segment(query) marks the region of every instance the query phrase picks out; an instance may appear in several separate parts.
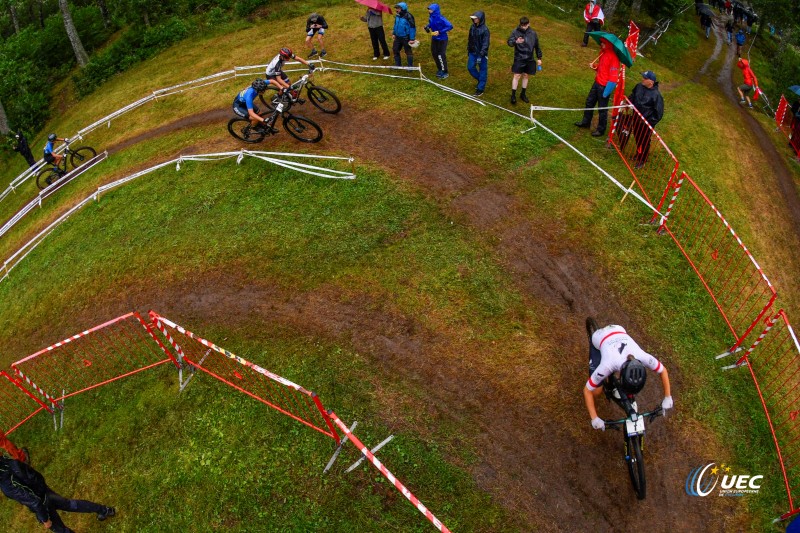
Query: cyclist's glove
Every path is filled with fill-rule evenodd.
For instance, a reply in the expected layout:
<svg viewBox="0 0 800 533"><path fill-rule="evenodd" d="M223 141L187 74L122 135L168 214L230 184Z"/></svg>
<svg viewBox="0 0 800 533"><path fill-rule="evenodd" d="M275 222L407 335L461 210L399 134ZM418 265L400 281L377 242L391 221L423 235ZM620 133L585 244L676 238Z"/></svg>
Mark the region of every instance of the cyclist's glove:
<svg viewBox="0 0 800 533"><path fill-rule="evenodd" d="M310 64L309 67L309 73L313 73L315 71L316 67L314 64Z"/></svg>
<svg viewBox="0 0 800 533"><path fill-rule="evenodd" d="M592 419L591 423L593 428L595 429L604 430L605 428L605 424L604 420L598 417L596 417Z"/></svg>
<svg viewBox="0 0 800 533"><path fill-rule="evenodd" d="M663 399L662 404L662 408L665 412L669 409L673 409L673 400L671 396L667 396Z"/></svg>

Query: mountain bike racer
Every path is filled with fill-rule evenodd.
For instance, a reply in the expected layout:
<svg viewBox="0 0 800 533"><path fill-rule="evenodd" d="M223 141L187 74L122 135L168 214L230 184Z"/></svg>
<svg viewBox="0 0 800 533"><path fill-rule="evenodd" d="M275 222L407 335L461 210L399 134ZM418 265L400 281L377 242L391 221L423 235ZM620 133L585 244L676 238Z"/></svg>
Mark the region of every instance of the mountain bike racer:
<svg viewBox="0 0 800 533"><path fill-rule="evenodd" d="M268 82L260 78L253 81L251 86L239 92L235 98L232 105L234 113L243 118L249 118L253 127L266 121L265 117L260 116L258 107L254 103L255 98L266 90L268 86Z"/></svg>
<svg viewBox="0 0 800 533"><path fill-rule="evenodd" d="M60 165L65 155L54 152L54 147L53 143L57 141L69 142L69 139L65 138L58 138L55 133L48 134L48 141L45 146L43 152L43 158L46 162L55 166L59 173L65 173L60 167Z"/></svg>
<svg viewBox="0 0 800 533"><path fill-rule="evenodd" d="M586 406L594 429L605 430L605 421L597 416L595 401L603 389L602 385L609 376L616 372L620 372L620 387L623 393L636 394L643 388L646 380L645 366L660 375L664 394L661 408L665 411L673 407L669 377L667 370L659 360L645 351L630 337L622 326L612 324L597 330L593 319L587 318L586 325L590 343L590 357L589 366L590 374L583 391Z"/></svg>
<svg viewBox="0 0 800 533"><path fill-rule="evenodd" d="M313 72L317 68L304 59L294 54L290 48L283 47L275 57L267 65L265 74L269 83L277 87L281 92L290 88L291 82L287 74L283 70L283 65L286 60L295 59L301 63L309 67L309 73ZM292 96L295 100L298 96L293 94Z"/></svg>

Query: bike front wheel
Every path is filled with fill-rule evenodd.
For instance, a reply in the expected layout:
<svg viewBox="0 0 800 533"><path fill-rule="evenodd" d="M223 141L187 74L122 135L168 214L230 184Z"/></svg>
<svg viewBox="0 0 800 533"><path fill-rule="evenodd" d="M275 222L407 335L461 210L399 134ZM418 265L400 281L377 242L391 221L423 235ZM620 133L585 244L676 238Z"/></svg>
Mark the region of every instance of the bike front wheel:
<svg viewBox="0 0 800 533"><path fill-rule="evenodd" d="M323 137L323 133L319 125L307 118L299 116L289 115L284 118L283 122L283 126L290 135L303 142L310 143L315 143L320 141Z"/></svg>
<svg viewBox="0 0 800 533"><path fill-rule="evenodd" d="M643 436L639 435L633 435L626 438L626 459L631 482L638 499L643 500L646 496L646 482L642 449L643 441Z"/></svg>
<svg viewBox="0 0 800 533"><path fill-rule="evenodd" d="M275 109L275 100L278 95L278 90L274 85L270 84L267 89L264 93L259 94L259 98L261 102L265 107L266 111L273 112Z"/></svg>
<svg viewBox="0 0 800 533"><path fill-rule="evenodd" d="M309 87L307 91L308 97L313 105L325 113L332 114L338 113L341 109L341 104L337 96L332 92L320 86L315 86L313 87Z"/></svg>
<svg viewBox="0 0 800 533"><path fill-rule="evenodd" d="M231 119L228 123L227 127L230 134L234 137L246 143L259 143L266 137L266 130L252 126L249 119L240 118L236 117Z"/></svg>
<svg viewBox="0 0 800 533"><path fill-rule="evenodd" d="M70 161L73 168L77 168L90 159L97 155L96 150L88 146L84 146L71 150Z"/></svg>
<svg viewBox="0 0 800 533"><path fill-rule="evenodd" d="M55 169L51 167L52 168L46 168L42 170L37 174L36 178L36 182L39 189L42 190L46 188L53 183L62 177Z"/></svg>

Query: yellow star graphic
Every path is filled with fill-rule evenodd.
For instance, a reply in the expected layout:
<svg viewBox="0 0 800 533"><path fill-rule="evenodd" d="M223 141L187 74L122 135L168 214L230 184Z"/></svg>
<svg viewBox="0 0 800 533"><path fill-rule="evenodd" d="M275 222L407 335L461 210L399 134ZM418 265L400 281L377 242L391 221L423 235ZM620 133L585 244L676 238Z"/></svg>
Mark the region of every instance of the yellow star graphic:
<svg viewBox="0 0 800 533"><path fill-rule="evenodd" d="M725 472L730 472L731 470L731 469L729 466L725 468Z"/></svg>
<svg viewBox="0 0 800 533"><path fill-rule="evenodd" d="M716 475L719 471L720 470L716 467L715 467L711 470L711 474L714 475Z"/></svg>
<svg viewBox="0 0 800 533"><path fill-rule="evenodd" d="M726 467L726 466L724 463L720 465L720 467L723 471Z"/></svg>

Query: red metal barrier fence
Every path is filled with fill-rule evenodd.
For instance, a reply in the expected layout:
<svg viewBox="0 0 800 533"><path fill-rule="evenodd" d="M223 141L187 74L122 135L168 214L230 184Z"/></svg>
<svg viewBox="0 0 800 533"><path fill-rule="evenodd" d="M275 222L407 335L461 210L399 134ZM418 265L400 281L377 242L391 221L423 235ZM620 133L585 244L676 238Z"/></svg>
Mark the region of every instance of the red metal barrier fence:
<svg viewBox="0 0 800 533"><path fill-rule="evenodd" d="M45 410L50 410L48 406L28 391L18 380L4 371L0 371L0 431L9 434L40 411Z"/></svg>
<svg viewBox="0 0 800 533"><path fill-rule="evenodd" d="M298 421L334 439L338 445L340 438L331 420L317 395L290 381L258 366L198 336L152 311L150 315L155 325L164 335L183 361L189 365L210 375L232 387ZM175 333L181 334L182 338L179 344L175 339Z"/></svg>
<svg viewBox="0 0 800 533"><path fill-rule="evenodd" d="M737 348L772 305L776 297L776 292L758 264L733 229L720 212L685 171L682 175L683 183L669 217L662 226L669 234L687 259L714 301L735 339L732 349Z"/></svg>
<svg viewBox="0 0 800 533"><path fill-rule="evenodd" d="M784 133L789 140L789 143L794 150L796 155L800 158L800 119L793 113L790 105L784 95L782 95L776 112L775 119L777 128Z"/></svg>
<svg viewBox="0 0 800 533"><path fill-rule="evenodd" d="M785 519L800 512L796 500L800 482L800 345L785 312L782 310L767 320L766 328L734 366L747 365L755 385L771 431L784 481L789 503L789 511L779 518Z"/></svg>
<svg viewBox="0 0 800 533"><path fill-rule="evenodd" d="M50 346L12 364L15 373L46 399L54 408L60 408L59 402L63 399L171 361L177 366L178 362L153 333L149 324L144 321L138 313L128 313Z"/></svg>

